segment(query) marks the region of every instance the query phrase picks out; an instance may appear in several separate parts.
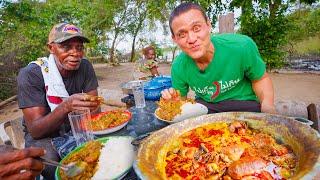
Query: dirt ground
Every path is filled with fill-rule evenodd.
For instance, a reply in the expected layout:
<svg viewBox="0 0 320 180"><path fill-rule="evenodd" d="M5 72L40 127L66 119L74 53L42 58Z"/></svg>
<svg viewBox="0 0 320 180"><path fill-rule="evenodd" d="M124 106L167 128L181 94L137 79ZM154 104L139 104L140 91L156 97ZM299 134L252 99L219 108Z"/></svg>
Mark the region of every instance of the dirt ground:
<svg viewBox="0 0 320 180"><path fill-rule="evenodd" d="M320 105L320 74L302 73L297 73L287 72L285 73L270 73L271 77L273 81L275 92L275 97L276 101L286 101L301 102L307 104L314 103ZM116 102L121 103L121 97L125 96L122 92L119 85L123 82L133 80L132 71L133 73L133 65L130 63L124 63L119 66L113 67L106 64L95 64L94 67L98 78L99 84L99 89L102 93L107 99L111 99ZM21 110L18 109L17 101L14 101L5 107L0 110L0 123L10 120L15 119L22 116ZM170 64L160 64L159 73L169 75L170 73Z"/></svg>

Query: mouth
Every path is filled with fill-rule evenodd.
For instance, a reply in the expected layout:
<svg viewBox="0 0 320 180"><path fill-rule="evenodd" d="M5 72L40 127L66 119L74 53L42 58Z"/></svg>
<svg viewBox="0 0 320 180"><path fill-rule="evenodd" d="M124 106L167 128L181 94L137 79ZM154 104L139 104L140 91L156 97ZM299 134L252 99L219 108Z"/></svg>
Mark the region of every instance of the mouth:
<svg viewBox="0 0 320 180"><path fill-rule="evenodd" d="M79 60L74 60L76 61L70 61L67 63L71 66L77 66L81 63L80 62Z"/></svg>
<svg viewBox="0 0 320 180"><path fill-rule="evenodd" d="M191 48L192 51L196 51L200 49L200 45L193 45Z"/></svg>

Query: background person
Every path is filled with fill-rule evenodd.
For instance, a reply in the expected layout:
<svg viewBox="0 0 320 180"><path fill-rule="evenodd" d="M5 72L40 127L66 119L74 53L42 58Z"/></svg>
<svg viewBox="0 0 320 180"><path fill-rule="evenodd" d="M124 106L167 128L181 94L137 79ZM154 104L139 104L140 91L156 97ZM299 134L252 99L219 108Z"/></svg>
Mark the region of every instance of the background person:
<svg viewBox="0 0 320 180"><path fill-rule="evenodd" d="M151 76L152 77L159 76L158 67L158 63L156 60L156 52L153 46L148 46L142 50L143 56L143 58L138 60L135 64L135 79L146 79Z"/></svg>
<svg viewBox="0 0 320 180"><path fill-rule="evenodd" d="M90 62L84 58L84 43L90 41L82 33L80 29L74 25L65 23L61 23L54 26L49 34L47 47L50 53L49 58L40 58L36 61L31 62L29 65L21 69L17 78L18 86L18 100L19 108L22 109L25 129L25 141L26 147L34 146L43 148L47 151L45 157L59 162L60 159L57 153L53 148L51 141L52 138L62 136L70 129L67 114L72 111L78 109L88 108L93 111L98 109L99 102L89 101L85 94L93 95L97 95L98 82L93 68ZM42 173L45 179L54 179L55 167L47 166Z"/></svg>
<svg viewBox="0 0 320 180"><path fill-rule="evenodd" d="M179 90L182 97L186 97L190 87L196 93L197 101L208 107L210 113L230 111L245 111L275 113L274 100L274 94L272 82L266 71L265 65L259 53L256 45L252 39L244 35L236 34L227 34L211 35L211 23L201 7L193 3L182 3L172 11L170 18L169 23L173 41L180 47L183 52L179 54L173 62L171 70L173 89L162 91L162 97L166 99L170 99L175 90Z"/></svg>

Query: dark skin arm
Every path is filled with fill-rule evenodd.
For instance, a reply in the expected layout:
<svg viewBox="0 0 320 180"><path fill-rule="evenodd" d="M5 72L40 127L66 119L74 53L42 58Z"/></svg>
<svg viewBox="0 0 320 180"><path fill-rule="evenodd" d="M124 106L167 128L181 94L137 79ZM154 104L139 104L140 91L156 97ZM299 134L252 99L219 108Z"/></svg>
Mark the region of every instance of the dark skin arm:
<svg viewBox="0 0 320 180"><path fill-rule="evenodd" d="M85 94L83 93L74 94L60 104L55 110L51 112L47 107L34 107L26 108L22 110L25 118L27 128L31 135L35 139L39 139L44 137L48 135L57 130L60 126L67 118L68 113L74 110L88 108L92 111L97 111L100 102L91 101L86 98L86 94L97 96L98 93L97 90L93 90Z"/></svg>

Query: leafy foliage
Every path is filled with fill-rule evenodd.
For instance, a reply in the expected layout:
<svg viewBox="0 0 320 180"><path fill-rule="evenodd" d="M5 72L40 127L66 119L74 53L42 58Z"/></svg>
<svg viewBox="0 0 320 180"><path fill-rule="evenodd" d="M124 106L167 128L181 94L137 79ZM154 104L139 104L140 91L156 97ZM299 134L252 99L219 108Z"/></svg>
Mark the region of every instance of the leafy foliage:
<svg viewBox="0 0 320 180"><path fill-rule="evenodd" d="M296 42L304 39L307 37L312 37L320 34L320 20L319 22L320 16L320 9L310 10L312 9L302 9L304 10L300 10L296 11L288 16L288 20L290 23L291 28L287 30L289 31L288 37L291 41L295 41Z"/></svg>
<svg viewBox="0 0 320 180"><path fill-rule="evenodd" d="M193 0L190 2L194 2L198 4L202 7L203 7L206 12L208 17L211 21L211 24L213 28L214 28L218 19L218 17L222 12L228 8L227 3L225 1L217 0L210 0L212 1L204 0Z"/></svg>
<svg viewBox="0 0 320 180"><path fill-rule="evenodd" d="M286 50L290 53L290 56L294 57L308 54L320 54L320 47L318 42L320 35L320 9L301 9L290 14L288 17L290 23L290 27L288 30L288 35L287 37L289 41L286 46Z"/></svg>
<svg viewBox="0 0 320 180"><path fill-rule="evenodd" d="M261 55L266 62L268 69L278 68L283 66L287 55L284 47L288 42L288 34L291 32L288 30L295 28L300 29L301 27L297 28L285 15L289 4L283 3L282 1L260 0L251 1L251 0L235 0L230 4L234 7L242 7L242 13L240 19L241 25L240 32L249 36L256 42L259 48ZM299 37L299 34L294 36Z"/></svg>

